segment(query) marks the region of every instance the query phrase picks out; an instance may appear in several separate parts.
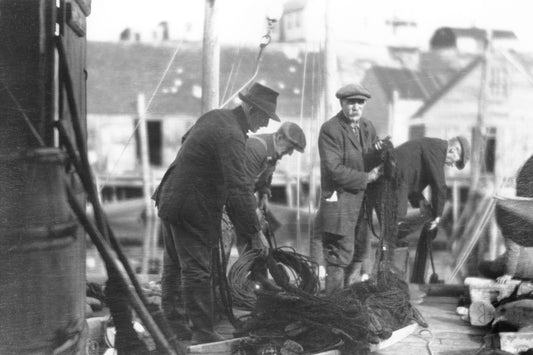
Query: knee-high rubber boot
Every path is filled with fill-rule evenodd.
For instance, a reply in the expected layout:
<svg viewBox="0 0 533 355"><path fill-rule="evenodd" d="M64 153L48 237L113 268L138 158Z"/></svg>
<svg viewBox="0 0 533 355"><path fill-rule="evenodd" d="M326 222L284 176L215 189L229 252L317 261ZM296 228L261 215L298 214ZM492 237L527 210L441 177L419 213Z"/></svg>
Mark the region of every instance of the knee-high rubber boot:
<svg viewBox="0 0 533 355"><path fill-rule="evenodd" d="M192 337L191 342L194 344L199 344L220 341L224 340L224 338L214 330L213 293L209 283L203 283L195 282L184 286L186 307L188 315L192 323Z"/></svg>
<svg viewBox="0 0 533 355"><path fill-rule="evenodd" d="M344 268L338 266L334 266L330 265L326 267L326 276L325 280L326 286L326 295L329 296L336 291L343 289L344 285Z"/></svg>

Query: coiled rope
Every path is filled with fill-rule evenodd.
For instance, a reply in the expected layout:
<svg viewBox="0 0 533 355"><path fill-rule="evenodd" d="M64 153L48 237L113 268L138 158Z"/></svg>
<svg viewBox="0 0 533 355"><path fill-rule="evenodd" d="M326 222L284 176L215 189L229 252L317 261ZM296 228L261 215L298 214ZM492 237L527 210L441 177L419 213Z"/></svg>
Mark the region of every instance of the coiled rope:
<svg viewBox="0 0 533 355"><path fill-rule="evenodd" d="M314 295L318 294L320 288L317 270L317 266L309 257L297 253L293 248L287 247L279 247L281 248L271 249L268 255L266 255L257 250L251 250L243 253L230 269L227 278L234 306L246 310L250 310L254 309L257 299L256 291L263 288L277 289L281 291L281 284L289 283L295 287L308 293ZM256 274L260 274L261 270L265 270L269 269L276 282L272 283L265 279L258 278ZM268 265L270 259L276 266Z"/></svg>

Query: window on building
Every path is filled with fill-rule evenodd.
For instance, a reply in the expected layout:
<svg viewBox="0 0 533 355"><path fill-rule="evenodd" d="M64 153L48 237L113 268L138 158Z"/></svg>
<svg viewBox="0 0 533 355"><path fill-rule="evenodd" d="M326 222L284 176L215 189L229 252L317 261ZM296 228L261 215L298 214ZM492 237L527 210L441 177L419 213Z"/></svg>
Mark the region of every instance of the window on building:
<svg viewBox="0 0 533 355"><path fill-rule="evenodd" d="M490 95L495 98L507 98L509 94L509 79L508 70L505 65L500 65L491 67L489 75L489 87Z"/></svg>
<svg viewBox="0 0 533 355"><path fill-rule="evenodd" d="M162 145L162 122L149 120L150 121L146 121L147 129L148 151L149 164L155 166L161 166L163 162L162 161L163 148ZM137 157L140 162L141 154L141 150L139 130L137 129L135 132L136 141L137 141L136 147L136 151Z"/></svg>
<svg viewBox="0 0 533 355"><path fill-rule="evenodd" d="M487 129L487 134L485 138L485 143L484 166L484 172L486 173L493 174L495 171L496 147L496 128L492 127Z"/></svg>
<svg viewBox="0 0 533 355"><path fill-rule="evenodd" d="M294 27L296 28L300 28L301 26L301 13L297 13L296 15L295 13L294 20Z"/></svg>
<svg viewBox="0 0 533 355"><path fill-rule="evenodd" d="M147 124L148 144L149 150L149 160L151 165L158 166L162 165L162 121L148 121Z"/></svg>

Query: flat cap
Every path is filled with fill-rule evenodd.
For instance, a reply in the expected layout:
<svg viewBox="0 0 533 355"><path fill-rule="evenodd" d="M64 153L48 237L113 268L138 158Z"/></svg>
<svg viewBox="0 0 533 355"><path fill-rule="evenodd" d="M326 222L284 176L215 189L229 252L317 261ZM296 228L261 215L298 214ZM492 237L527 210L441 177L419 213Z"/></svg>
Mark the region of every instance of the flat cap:
<svg viewBox="0 0 533 355"><path fill-rule="evenodd" d="M339 99L348 99L357 98L370 99L371 97L370 92L366 88L359 84L349 84L340 88L336 93L336 97Z"/></svg>
<svg viewBox="0 0 533 355"><path fill-rule="evenodd" d="M460 160L455 163L455 166L460 170L462 170L470 158L470 145L467 139L463 136L457 136L455 137L461 147L461 155Z"/></svg>
<svg viewBox="0 0 533 355"><path fill-rule="evenodd" d="M294 147L298 152L303 153L306 146L306 138L304 132L300 126L292 122L287 121L282 124L278 130L279 133L283 134L284 137L293 144Z"/></svg>

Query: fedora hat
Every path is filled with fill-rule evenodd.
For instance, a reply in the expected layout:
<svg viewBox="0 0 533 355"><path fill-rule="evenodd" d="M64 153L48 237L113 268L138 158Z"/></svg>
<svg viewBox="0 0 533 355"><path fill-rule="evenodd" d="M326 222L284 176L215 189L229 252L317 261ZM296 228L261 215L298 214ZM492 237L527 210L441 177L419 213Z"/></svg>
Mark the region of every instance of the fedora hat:
<svg viewBox="0 0 533 355"><path fill-rule="evenodd" d="M254 83L250 88L247 93L243 94L242 92L238 94L239 98L243 101L248 103L267 114L270 118L279 122L280 122L280 119L275 112L277 104L277 98L279 93L269 88L258 83Z"/></svg>

